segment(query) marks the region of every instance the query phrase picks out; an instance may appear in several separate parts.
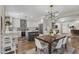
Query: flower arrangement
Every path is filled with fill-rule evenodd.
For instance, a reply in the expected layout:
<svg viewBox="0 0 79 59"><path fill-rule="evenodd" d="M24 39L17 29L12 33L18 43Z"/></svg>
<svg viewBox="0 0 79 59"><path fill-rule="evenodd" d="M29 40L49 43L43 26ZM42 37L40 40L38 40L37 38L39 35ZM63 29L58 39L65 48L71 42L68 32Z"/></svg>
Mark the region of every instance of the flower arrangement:
<svg viewBox="0 0 79 59"><path fill-rule="evenodd" d="M5 24L5 26L10 26L11 24L11 22L10 21L6 21Z"/></svg>
<svg viewBox="0 0 79 59"><path fill-rule="evenodd" d="M52 31L54 30L50 29L49 34L50 35L54 32Z"/></svg>

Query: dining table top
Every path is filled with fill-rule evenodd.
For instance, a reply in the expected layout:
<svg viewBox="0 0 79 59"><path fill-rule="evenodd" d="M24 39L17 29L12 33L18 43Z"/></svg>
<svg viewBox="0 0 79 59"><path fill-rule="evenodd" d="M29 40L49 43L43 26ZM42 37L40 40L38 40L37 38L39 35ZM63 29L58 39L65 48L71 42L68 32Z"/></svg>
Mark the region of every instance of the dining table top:
<svg viewBox="0 0 79 59"><path fill-rule="evenodd" d="M44 35L42 36L37 36L37 39L41 40L48 43L53 43L51 42L56 41L65 37L65 35L53 35L55 36L48 35Z"/></svg>

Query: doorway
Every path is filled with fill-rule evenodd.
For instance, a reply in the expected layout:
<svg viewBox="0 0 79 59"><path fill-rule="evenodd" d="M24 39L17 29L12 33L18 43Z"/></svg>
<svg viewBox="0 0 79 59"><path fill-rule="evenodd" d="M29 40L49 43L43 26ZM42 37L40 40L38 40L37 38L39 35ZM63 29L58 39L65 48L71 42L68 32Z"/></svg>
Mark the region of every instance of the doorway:
<svg viewBox="0 0 79 59"><path fill-rule="evenodd" d="M25 37L26 36L26 32L27 22L25 19L21 19L20 22L21 33L21 37Z"/></svg>

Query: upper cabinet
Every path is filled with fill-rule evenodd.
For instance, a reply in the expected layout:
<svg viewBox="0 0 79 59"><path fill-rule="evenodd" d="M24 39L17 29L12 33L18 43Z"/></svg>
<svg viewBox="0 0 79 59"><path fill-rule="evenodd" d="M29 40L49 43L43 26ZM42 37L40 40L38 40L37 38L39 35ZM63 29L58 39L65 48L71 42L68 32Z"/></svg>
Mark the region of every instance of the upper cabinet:
<svg viewBox="0 0 79 59"><path fill-rule="evenodd" d="M9 33L13 31L13 23L12 25L13 22L11 17L7 16L5 18L5 24L4 22L5 28L5 33Z"/></svg>

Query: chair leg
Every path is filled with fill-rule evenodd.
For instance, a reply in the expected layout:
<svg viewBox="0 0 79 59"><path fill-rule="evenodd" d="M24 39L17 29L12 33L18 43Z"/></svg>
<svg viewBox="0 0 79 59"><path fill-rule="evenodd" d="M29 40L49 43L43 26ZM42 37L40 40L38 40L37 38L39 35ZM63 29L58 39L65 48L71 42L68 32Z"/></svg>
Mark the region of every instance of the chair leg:
<svg viewBox="0 0 79 59"><path fill-rule="evenodd" d="M35 51L37 51L37 47L35 47Z"/></svg>
<svg viewBox="0 0 79 59"><path fill-rule="evenodd" d="M59 51L56 49L54 49L53 52L57 53Z"/></svg>
<svg viewBox="0 0 79 59"><path fill-rule="evenodd" d="M63 47L64 51L64 52L68 52L66 43Z"/></svg>

